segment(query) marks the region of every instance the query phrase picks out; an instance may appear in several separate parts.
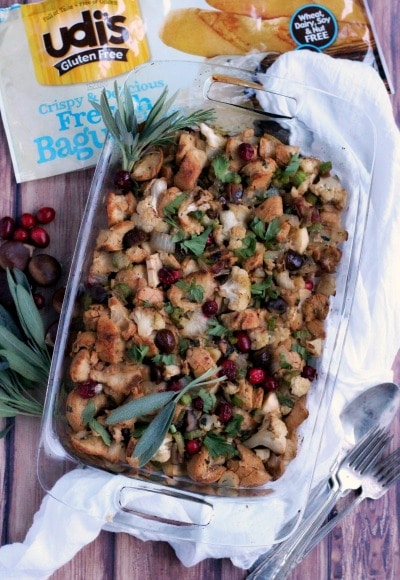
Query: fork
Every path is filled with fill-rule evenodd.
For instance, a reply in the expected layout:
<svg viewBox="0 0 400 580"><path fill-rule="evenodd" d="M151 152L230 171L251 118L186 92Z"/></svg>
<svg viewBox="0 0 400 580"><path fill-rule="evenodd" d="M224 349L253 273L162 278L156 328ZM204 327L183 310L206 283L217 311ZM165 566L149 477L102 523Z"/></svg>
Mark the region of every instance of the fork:
<svg viewBox="0 0 400 580"><path fill-rule="evenodd" d="M329 493L319 508L301 523L294 534L286 541L281 543L272 553L259 558L255 565L247 577L247 580L273 580L279 576L280 579L285 578L294 566L308 544L310 538L320 526L336 503L338 499L348 491L358 489L361 485L366 472L372 468L378 460L391 438L386 429L376 428L369 431L353 448L346 457L342 459L332 472L330 479L331 487Z"/></svg>
<svg viewBox="0 0 400 580"><path fill-rule="evenodd" d="M308 555L308 554L331 530L366 498L376 500L382 497L388 490L390 486L397 482L400 478L400 449L397 449L386 457L377 462L369 473L367 473L363 481L359 495L331 520L321 527L319 531L311 538L302 554L297 559L298 563Z"/></svg>

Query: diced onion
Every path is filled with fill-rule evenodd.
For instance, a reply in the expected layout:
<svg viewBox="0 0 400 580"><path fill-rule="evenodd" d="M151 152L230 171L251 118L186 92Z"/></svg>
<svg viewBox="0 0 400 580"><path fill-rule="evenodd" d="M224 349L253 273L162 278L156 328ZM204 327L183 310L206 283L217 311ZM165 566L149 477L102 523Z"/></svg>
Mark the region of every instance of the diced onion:
<svg viewBox="0 0 400 580"><path fill-rule="evenodd" d="M165 233L153 231L150 240L150 246L153 251L160 251L168 253L174 253L175 249L175 244L171 235Z"/></svg>

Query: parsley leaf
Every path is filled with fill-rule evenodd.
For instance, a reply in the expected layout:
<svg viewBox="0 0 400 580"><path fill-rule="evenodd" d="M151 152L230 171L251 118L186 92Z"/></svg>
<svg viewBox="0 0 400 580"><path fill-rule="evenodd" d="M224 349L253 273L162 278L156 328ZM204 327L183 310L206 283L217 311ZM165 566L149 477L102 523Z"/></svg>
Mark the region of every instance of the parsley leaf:
<svg viewBox="0 0 400 580"><path fill-rule="evenodd" d="M250 229L253 231L256 236L266 243L270 242L275 239L280 229L279 219L277 218L272 219L268 224L265 230L265 223L259 218L255 217L249 225Z"/></svg>
<svg viewBox="0 0 400 580"><path fill-rule="evenodd" d="M241 183L241 178L238 173L229 171L229 167L230 163L229 159L223 155L218 155L212 162L212 166L214 170L217 179L225 183L234 183L238 184Z"/></svg>
<svg viewBox="0 0 400 580"><path fill-rule="evenodd" d="M175 364L176 362L174 354L158 354L151 358L153 363L159 364L160 363L165 364L166 366Z"/></svg>
<svg viewBox="0 0 400 580"><path fill-rule="evenodd" d="M192 252L196 256L201 256L204 252L209 235L213 229L211 227L207 227L201 234L197 236L193 234L190 239L181 242L181 247Z"/></svg>
<svg viewBox="0 0 400 580"><path fill-rule="evenodd" d="M204 295L204 290L202 286L195 283L194 279L189 283L183 280L179 280L176 282L176 286L183 290L187 294L189 301L194 302L201 303L203 299Z"/></svg>
<svg viewBox="0 0 400 580"><path fill-rule="evenodd" d="M234 249L234 253L241 259L246 259L254 255L256 248L256 238L254 233L250 233L242 240L242 244L241 248Z"/></svg>
<svg viewBox="0 0 400 580"><path fill-rule="evenodd" d="M209 320L208 322L208 326L207 333L210 335L214 336L221 337L227 333L229 332L227 328L222 325L216 320Z"/></svg>
<svg viewBox="0 0 400 580"><path fill-rule="evenodd" d="M277 298L279 295L279 290L276 289L274 285L272 276L268 276L259 283L251 284L251 295L258 296L264 299L268 297L271 298Z"/></svg>
<svg viewBox="0 0 400 580"><path fill-rule="evenodd" d="M235 414L232 418L227 424L225 428L225 433L229 436L234 438L235 437L240 433L242 423L244 418L243 415L239 414Z"/></svg>
<svg viewBox="0 0 400 580"><path fill-rule="evenodd" d="M142 362L146 355L149 349L149 347L145 345L134 345L134 346L128 349L127 350L127 354L128 356L133 358L136 362L140 364Z"/></svg>
<svg viewBox="0 0 400 580"><path fill-rule="evenodd" d="M203 403L203 411L204 413L208 413L213 409L215 405L217 400L215 394L205 390L206 389L201 389L198 394L201 399Z"/></svg>
<svg viewBox="0 0 400 580"><path fill-rule="evenodd" d="M166 222L173 227L177 227L177 224L175 220L175 217L178 212L179 208L181 204L186 198L186 194L183 193L179 195L172 201L163 208L164 217Z"/></svg>
<svg viewBox="0 0 400 580"><path fill-rule="evenodd" d="M207 433L206 437L204 438L203 442L212 458L223 456L229 458L238 455L237 451L232 444L228 443L223 437L214 433Z"/></svg>

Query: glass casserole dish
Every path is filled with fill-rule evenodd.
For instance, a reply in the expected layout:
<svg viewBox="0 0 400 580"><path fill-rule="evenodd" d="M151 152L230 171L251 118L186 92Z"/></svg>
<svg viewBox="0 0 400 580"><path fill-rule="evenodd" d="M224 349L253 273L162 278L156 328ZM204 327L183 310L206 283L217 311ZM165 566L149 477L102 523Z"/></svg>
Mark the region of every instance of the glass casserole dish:
<svg viewBox="0 0 400 580"><path fill-rule="evenodd" d="M113 524L120 529L140 529L153 532L161 537L224 545L257 547L281 541L294 530L306 505L325 421L334 387L351 308L367 213L374 158L374 128L365 115L337 97L263 73L238 69L213 63L173 62L152 62L134 70L125 82L138 106L139 121L143 121L166 84L171 95L178 91L173 107L180 110L214 109L216 116L214 125L227 134L235 134L249 127L260 128L289 144L299 146L301 155L330 161L335 174L349 194L342 224L349 236L342 248L342 256L336 275L336 294L331 296L329 315L325 321L326 337L322 354L317 361L317 375L307 396L308 419L298 428L299 447L296 455L279 479L257 487L234 487L197 484L186 477L168 477L157 471L125 468L118 473L120 483L115 492L115 502L118 508ZM68 426L65 417L66 399L71 388L68 372L72 334L76 332L73 311L87 281L98 232L106 226L105 202L107 194L114 189L115 173L120 164L120 151L109 135L96 169L74 253L54 350L44 414L38 462L39 479L44 489L63 502L51 488L61 475L83 464L89 469L105 469L95 463L83 462L73 451L68 441ZM326 119L352 119L345 134L335 130L335 125ZM176 517L167 516L162 505L165 498L176 507ZM150 499L150 508L137 500L145 491ZM318 101L318 109L309 105ZM147 91L145 99L141 92Z"/></svg>

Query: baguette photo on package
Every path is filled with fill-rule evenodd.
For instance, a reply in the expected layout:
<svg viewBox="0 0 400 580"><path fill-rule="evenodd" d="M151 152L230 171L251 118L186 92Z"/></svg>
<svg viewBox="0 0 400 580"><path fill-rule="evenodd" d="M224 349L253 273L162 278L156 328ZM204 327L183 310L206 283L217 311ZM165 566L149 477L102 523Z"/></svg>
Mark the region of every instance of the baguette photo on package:
<svg viewBox="0 0 400 580"><path fill-rule="evenodd" d="M256 55L260 68L266 69L280 55L288 51L304 49L327 53L333 57L360 60L376 68L390 91L391 85L371 24L369 13L363 0L326 0L320 3L301 0L170 0L166 3L159 0L47 0L7 6L0 0L0 109L17 183L62 174L96 165L106 136L106 131L100 115L93 105L105 89L110 100L115 103L114 85L120 89L131 70L151 60L177 60L177 75L181 60L199 61L220 58L242 68L252 67L255 61L246 57ZM145 116L153 104L157 88L165 86L167 80L156 77L138 86L129 86L137 111Z"/></svg>

